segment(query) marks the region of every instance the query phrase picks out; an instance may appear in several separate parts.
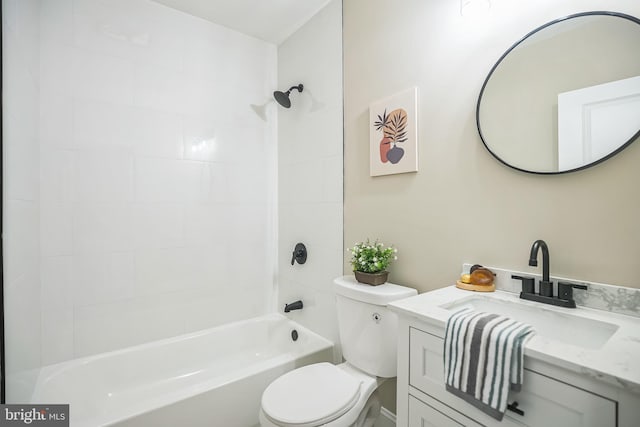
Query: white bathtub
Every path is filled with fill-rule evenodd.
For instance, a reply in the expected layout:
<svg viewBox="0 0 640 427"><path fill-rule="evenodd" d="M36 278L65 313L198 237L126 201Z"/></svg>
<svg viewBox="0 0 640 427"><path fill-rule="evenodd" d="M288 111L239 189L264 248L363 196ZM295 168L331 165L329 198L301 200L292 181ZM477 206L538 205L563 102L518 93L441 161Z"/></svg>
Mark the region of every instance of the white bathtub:
<svg viewBox="0 0 640 427"><path fill-rule="evenodd" d="M278 314L268 315L155 342L48 366L42 369L32 399L33 403L70 403L71 427L100 426L104 425L151 427L172 426L247 427L257 425L261 393L273 379L296 367L322 361L332 361L333 343ZM299 338L294 342L290 336L293 329L297 330Z"/></svg>

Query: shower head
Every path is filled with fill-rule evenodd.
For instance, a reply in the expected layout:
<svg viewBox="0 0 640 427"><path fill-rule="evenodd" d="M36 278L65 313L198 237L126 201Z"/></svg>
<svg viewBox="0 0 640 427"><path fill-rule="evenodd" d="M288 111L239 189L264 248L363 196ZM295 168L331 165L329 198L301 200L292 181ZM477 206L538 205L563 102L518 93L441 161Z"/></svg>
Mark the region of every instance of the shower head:
<svg viewBox="0 0 640 427"><path fill-rule="evenodd" d="M285 108L290 108L291 102L289 97L290 93L293 89L297 89L300 94L303 90L303 84L296 85L298 86L293 86L285 92L278 91L274 91L273 95L275 99L279 104Z"/></svg>

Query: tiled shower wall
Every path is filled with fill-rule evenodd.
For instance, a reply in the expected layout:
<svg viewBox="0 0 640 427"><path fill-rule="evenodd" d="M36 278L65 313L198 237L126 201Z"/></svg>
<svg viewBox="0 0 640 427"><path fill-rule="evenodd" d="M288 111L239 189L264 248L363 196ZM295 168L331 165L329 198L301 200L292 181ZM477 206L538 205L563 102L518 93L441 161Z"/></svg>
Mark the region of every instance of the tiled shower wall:
<svg viewBox="0 0 640 427"><path fill-rule="evenodd" d="M42 0L40 14L40 214L42 302L42 365L49 364L179 334L265 313L272 307L273 270L275 246L274 216L276 152L272 117L264 122L249 106L263 103L276 85L276 50L275 46L145 0Z"/></svg>
<svg viewBox="0 0 640 427"><path fill-rule="evenodd" d="M41 359L40 271L39 208L40 187L39 182L38 138L39 62L38 0L6 0L2 2L3 36L3 239L5 330L7 386L7 402L28 401L39 370Z"/></svg>
<svg viewBox="0 0 640 427"><path fill-rule="evenodd" d="M300 95L296 90L291 93L292 106L288 110L280 109L278 114L279 208L279 261L278 266L279 310L287 303L300 299L304 302L304 310L290 312L288 316L336 343L335 358L337 362L341 360L333 284L333 278L342 275L343 204L342 61L342 0L334 0L278 47L278 85L282 90L298 83L304 83L304 90ZM308 248L307 262L303 265L290 263L294 245L302 241Z"/></svg>

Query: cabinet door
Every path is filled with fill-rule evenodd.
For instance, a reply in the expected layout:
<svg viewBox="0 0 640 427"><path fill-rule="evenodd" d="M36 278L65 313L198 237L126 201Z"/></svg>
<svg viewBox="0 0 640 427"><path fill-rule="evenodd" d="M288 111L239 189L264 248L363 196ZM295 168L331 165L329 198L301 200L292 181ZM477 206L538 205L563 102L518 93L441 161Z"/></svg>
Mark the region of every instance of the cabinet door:
<svg viewBox="0 0 640 427"><path fill-rule="evenodd" d="M544 427L555 425L566 427L616 427L617 406L616 402L526 369L522 389L519 393L509 392L509 403L518 402L518 409L524 411L524 416L508 410L502 422L498 422L463 400L446 391L444 384L443 339L413 328L410 332L409 380L410 385L479 422L486 425Z"/></svg>

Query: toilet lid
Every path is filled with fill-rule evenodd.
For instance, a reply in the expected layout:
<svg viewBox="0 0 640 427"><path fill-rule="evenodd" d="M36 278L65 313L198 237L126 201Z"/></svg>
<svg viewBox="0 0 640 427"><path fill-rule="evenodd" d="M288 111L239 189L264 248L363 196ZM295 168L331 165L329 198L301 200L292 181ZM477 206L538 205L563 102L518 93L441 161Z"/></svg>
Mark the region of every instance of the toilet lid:
<svg viewBox="0 0 640 427"><path fill-rule="evenodd" d="M267 387L262 397L262 408L264 413L274 421L281 425L314 426L326 423L343 415L356 403L360 394L360 382L336 366L328 363L318 363L293 370L275 380Z"/></svg>

